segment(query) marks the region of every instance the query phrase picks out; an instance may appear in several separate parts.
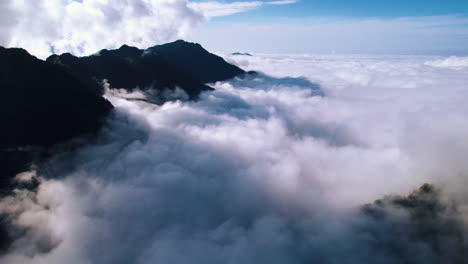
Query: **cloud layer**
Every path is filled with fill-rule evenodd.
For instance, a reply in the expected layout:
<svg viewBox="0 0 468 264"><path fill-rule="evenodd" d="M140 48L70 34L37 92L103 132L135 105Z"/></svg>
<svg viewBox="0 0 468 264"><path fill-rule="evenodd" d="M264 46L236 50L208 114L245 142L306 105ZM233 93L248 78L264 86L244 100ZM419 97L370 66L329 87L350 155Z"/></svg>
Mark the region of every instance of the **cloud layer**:
<svg viewBox="0 0 468 264"><path fill-rule="evenodd" d="M429 61L425 64L427 65L435 67L445 68L449 68L462 70L468 67L468 57L462 57L453 56L446 58L442 59L438 59L431 61Z"/></svg>
<svg viewBox="0 0 468 264"><path fill-rule="evenodd" d="M380 56L266 56L233 56L228 59L245 68L261 70L267 73L215 84L216 91L204 93L198 102L173 102L158 106L139 100L144 94L120 94L117 90L107 95L116 107L116 112L96 142L76 151L58 153L36 177L41 181L37 191L20 190L0 203L0 213L8 213L12 228L21 234L7 255L0 258L0 262L25 264L86 263L360 263L365 259L373 263L439 263L449 251L433 248L433 243L446 243L454 237L441 236L435 241L426 241L412 235L413 215L404 210L384 204L381 209L390 216L383 221L362 215L361 206L389 194L406 195L427 181L441 187L440 203L457 206L457 210L441 210L440 223L459 222L454 232L466 240L466 178L468 167L465 158L468 152L467 97L467 68L444 68L431 66L432 62L447 59L438 57ZM399 255L389 247L396 245L411 253ZM388 230L399 230L396 237ZM23 174L19 179L28 180Z"/></svg>

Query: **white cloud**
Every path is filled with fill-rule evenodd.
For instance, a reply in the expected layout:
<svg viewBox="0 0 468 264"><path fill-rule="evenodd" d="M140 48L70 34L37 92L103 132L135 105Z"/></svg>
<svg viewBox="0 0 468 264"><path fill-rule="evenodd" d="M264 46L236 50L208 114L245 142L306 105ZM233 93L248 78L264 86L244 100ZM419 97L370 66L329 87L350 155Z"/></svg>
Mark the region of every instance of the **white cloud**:
<svg viewBox="0 0 468 264"><path fill-rule="evenodd" d="M58 53L69 52L79 55L88 55L104 48L116 48L124 44L145 48L157 44L187 37L193 28L214 16L223 16L245 11L265 4L261 1L224 3L214 1L193 3L185 0L85 0L79 2L71 0L38 0L33 2L25 0L5 0L0 3L0 45L11 47L23 47L36 56L46 57L53 52Z"/></svg>
<svg viewBox="0 0 468 264"><path fill-rule="evenodd" d="M229 59L249 69L261 70L275 77L260 75L254 78L216 83L217 91L205 93L198 102L171 102L160 107L128 98L141 98L141 94L109 94L117 112L97 141L73 153L65 152L56 156L45 173L50 178L61 176L56 180L44 180L38 195L42 199L29 201L27 209L16 214L36 218L42 207L51 208L43 217L52 239L61 241L54 250L29 257L20 249L33 247L38 239L24 239L25 244L1 258L0 262L16 264L93 263L302 263L314 260L331 263L361 263L363 258L373 263L443 263L425 242L397 239L397 243L410 251L409 259L376 250L369 244L377 238L366 232L366 220L361 219L357 210L359 206L388 194L405 194L425 182L442 184L446 199L459 203L459 211L466 216L466 184L468 165L465 161L468 152L467 97L467 69L440 68L426 65L428 61L446 58L414 56L366 56L257 55L253 57L233 56ZM326 97L317 96L317 83L326 93ZM395 217L406 218L399 212ZM383 232L393 239L391 232Z"/></svg>
<svg viewBox="0 0 468 264"><path fill-rule="evenodd" d="M32 2L24 0L10 0L10 10L2 10L2 16L11 17L15 22L8 34L3 34L1 44L8 46L16 46L25 48L34 54L43 57L49 55L52 50L57 53L68 52L80 55L93 53L102 48L114 48L124 44L134 45L144 47L186 36L192 27L202 22L204 18L198 13L190 8L185 0L118 0L114 1L104 0L86 0L79 2L68 0L41 0Z"/></svg>
<svg viewBox="0 0 468 264"><path fill-rule="evenodd" d="M240 1L228 3L221 2L215 1L197 2L193 2L188 4L193 8L203 13L205 17L209 18L221 16L225 16L234 14L248 11L259 7L265 5L280 5L293 4L299 2L292 0L287 0L285 1L271 1L267 2L259 1Z"/></svg>
<svg viewBox="0 0 468 264"><path fill-rule="evenodd" d="M8 43L10 39L11 30L15 23L15 18L16 14L12 8L11 7L11 1L7 0L0 2L0 10L2 10L2 16L0 16L0 44L4 43Z"/></svg>
<svg viewBox="0 0 468 264"><path fill-rule="evenodd" d="M451 57L443 59L435 60L427 62L426 65L435 66L433 67L450 68L457 68L462 69L468 67L468 57L463 57L451 56Z"/></svg>
<svg viewBox="0 0 468 264"><path fill-rule="evenodd" d="M219 16L223 16L230 15L247 11L258 7L264 4L261 1L243 2L224 3L220 2L210 1L208 2L194 2L190 4L192 8L199 11L204 14L205 17L210 18Z"/></svg>
<svg viewBox="0 0 468 264"><path fill-rule="evenodd" d="M298 0L284 0L280 1L273 1L267 2L267 4L276 5L294 4L298 2Z"/></svg>

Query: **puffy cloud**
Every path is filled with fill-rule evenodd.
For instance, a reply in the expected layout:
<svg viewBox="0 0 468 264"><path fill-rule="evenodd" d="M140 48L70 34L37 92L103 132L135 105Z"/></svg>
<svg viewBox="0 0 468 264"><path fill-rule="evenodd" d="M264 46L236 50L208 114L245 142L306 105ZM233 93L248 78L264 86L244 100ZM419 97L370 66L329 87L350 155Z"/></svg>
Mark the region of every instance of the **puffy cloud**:
<svg viewBox="0 0 468 264"><path fill-rule="evenodd" d="M0 16L0 43L8 43L10 39L11 30L17 20L15 19L16 13L14 11L11 6L11 1L9 0L5 0L0 3L0 10L2 10L2 16Z"/></svg>
<svg viewBox="0 0 468 264"><path fill-rule="evenodd" d="M53 53L71 52L76 55L88 55L104 48L115 48L123 44L131 45L145 48L160 43L187 37L192 28L214 16L222 16L245 11L254 7L258 7L265 3L259 1L226 3L213 1L192 3L186 0L86 0L81 1L67 0L38 0L33 2L25 0L7 0L0 2L0 45L12 47L23 47L36 56L45 57Z"/></svg>
<svg viewBox="0 0 468 264"><path fill-rule="evenodd" d="M74 152L58 152L40 172L42 182L37 191L24 198L15 196L16 202L28 205L15 211L14 216L38 217L33 212L44 212L44 220L28 221L26 236L20 246L12 248L0 261L7 263L233 263L361 263L363 258L373 263L439 263L446 252L444 248L434 249L434 242L415 236L413 210L405 210L388 202L374 206L375 215L389 214L384 220L363 215L361 206L389 194L406 195L427 181L441 186L440 204L458 206L457 210L440 210L440 221L430 221L431 226L461 221L448 233L465 237L466 201L464 186L468 169L465 159L468 152L466 114L467 69L438 68L426 65L430 61L443 58L428 57L342 56L233 56L229 59L248 68L267 72L215 84L216 91L204 93L198 102L173 102L158 106L150 103L152 95L123 93L116 91L107 95L117 110L96 141ZM34 247L42 240L55 242L51 251L28 255L21 249ZM422 195L417 201L432 203L436 196ZM401 256L388 248L396 245L406 250ZM451 237L436 237L435 244L450 241ZM0 208L11 208L10 203L2 202ZM22 227L16 219L12 225ZM398 237L391 230L398 230Z"/></svg>
<svg viewBox="0 0 468 264"><path fill-rule="evenodd" d="M59 53L68 51L78 55L91 54L103 48L115 47L124 44L139 46L148 46L165 41L183 37L195 25L203 21L203 16L188 7L186 0L119 0L115 1L103 0L86 0L79 2L68 0L43 0L31 2L24 0L10 0L10 10L2 10L2 16L15 18L14 25L10 25L9 34L3 34L3 40L0 44L11 46L17 46L25 48L34 54L44 57L53 52Z"/></svg>

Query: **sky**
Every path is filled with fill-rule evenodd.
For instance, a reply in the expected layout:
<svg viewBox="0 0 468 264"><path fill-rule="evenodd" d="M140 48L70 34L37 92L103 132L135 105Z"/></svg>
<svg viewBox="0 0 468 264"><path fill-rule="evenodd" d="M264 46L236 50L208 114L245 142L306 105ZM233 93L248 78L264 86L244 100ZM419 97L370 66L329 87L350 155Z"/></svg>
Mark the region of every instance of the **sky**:
<svg viewBox="0 0 468 264"><path fill-rule="evenodd" d="M413 1L377 1L355 0L344 1L336 0L318 0L306 1L305 0L283 5L271 5L265 4L253 9L228 16L217 17L201 27L192 35L194 40L204 43L212 49L225 51L237 49L254 52L287 53L367 53L461 55L468 53L468 1L440 1L436 0L424 1L417 0ZM234 1L222 1L227 4Z"/></svg>
<svg viewBox="0 0 468 264"><path fill-rule="evenodd" d="M224 53L241 51L260 53L384 54L453 55L468 55L468 1L454 0L377 1L355 0L344 1L306 0L223 1L189 0L80 0L39 0L32 3L25 0L5 0L0 3L0 46L21 47L42 58L54 53L70 52L77 55L90 55L104 48L117 48L124 44L145 48L158 44L181 39L200 43L210 51Z"/></svg>
<svg viewBox="0 0 468 264"><path fill-rule="evenodd" d="M380 17L391 18L409 16L425 16L455 14L468 14L468 1L458 0L448 0L444 1L438 0L415 0L411 1L399 0L390 1L386 0L381 1L363 0L350 0L346 1L340 0L304 0L300 1L290 1L294 3L287 5L269 5L250 13L244 17L252 17L256 16L263 17L279 17L283 16L294 17L327 16L338 16L359 18L374 17ZM225 3L238 2L236 1L218 1ZM193 2L204 2L201 0L197 0ZM264 0L261 2L269 2Z"/></svg>

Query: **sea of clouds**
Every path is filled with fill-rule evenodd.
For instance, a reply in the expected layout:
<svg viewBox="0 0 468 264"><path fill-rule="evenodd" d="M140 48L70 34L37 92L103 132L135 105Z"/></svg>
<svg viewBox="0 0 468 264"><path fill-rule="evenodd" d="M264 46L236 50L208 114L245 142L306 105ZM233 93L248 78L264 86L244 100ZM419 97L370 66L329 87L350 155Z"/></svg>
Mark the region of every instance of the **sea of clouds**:
<svg viewBox="0 0 468 264"><path fill-rule="evenodd" d="M203 93L197 102L175 101L160 105L152 104L154 95L138 92L109 91L106 96L117 108L96 140L77 150L60 152L41 170L18 176L18 181L39 180L38 190L17 190L14 195L0 201L0 212L10 214L9 221L18 237L7 254L0 257L0 263L21 264L69 264L190 263L442 263L447 259L463 262L468 255L456 256L443 247L435 250L424 241L393 235L392 230L411 230L409 215L396 210L392 215L404 225L395 227L385 222L373 222L362 214L362 206L386 195L406 195L425 183L435 184L441 191L443 203L457 205L456 217L461 223L457 230L463 241L467 241L466 222L468 200L466 195L468 140L468 66L466 58L413 56L268 55L226 56L227 60L247 70L257 70L257 74L213 84L217 91ZM407 249L405 255L377 248L371 230L382 230L380 238ZM449 237L437 242L467 249Z"/></svg>

